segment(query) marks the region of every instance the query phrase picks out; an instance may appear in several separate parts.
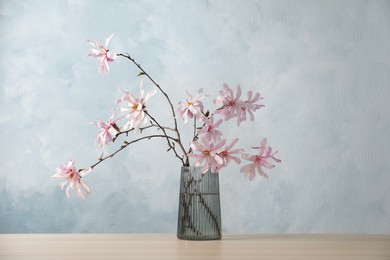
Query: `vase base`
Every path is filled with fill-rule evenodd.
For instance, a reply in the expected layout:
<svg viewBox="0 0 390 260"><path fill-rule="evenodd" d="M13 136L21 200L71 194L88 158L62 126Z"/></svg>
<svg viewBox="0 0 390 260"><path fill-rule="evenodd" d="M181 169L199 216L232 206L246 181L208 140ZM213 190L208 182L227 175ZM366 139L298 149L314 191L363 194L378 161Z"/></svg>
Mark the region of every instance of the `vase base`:
<svg viewBox="0 0 390 260"><path fill-rule="evenodd" d="M185 236L177 235L177 238L181 240L190 240L199 241L216 240L221 240L222 237L220 236Z"/></svg>

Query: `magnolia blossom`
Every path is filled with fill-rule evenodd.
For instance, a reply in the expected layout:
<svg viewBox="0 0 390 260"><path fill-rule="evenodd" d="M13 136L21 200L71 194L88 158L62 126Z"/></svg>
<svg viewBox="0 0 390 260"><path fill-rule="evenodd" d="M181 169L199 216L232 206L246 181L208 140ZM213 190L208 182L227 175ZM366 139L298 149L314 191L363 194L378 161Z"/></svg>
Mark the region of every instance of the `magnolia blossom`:
<svg viewBox="0 0 390 260"><path fill-rule="evenodd" d="M193 141L190 146L194 151L201 152L198 154L188 154L196 159L194 166L198 166L203 164L202 173L206 173L210 168L213 173L218 173L219 165L223 164L223 159L218 155L222 150L226 142L225 138L216 145L215 144L204 139L201 139L201 141ZM204 160L204 165L203 163Z"/></svg>
<svg viewBox="0 0 390 260"><path fill-rule="evenodd" d="M232 118L237 117L237 125L238 123L238 126L242 119L240 114L244 111L241 109L243 106L243 101L240 99L241 95L241 88L238 84L236 95L232 91L227 84L224 84L219 96L214 100L214 103L222 107L215 112L224 116L224 120L226 121Z"/></svg>
<svg viewBox="0 0 390 260"><path fill-rule="evenodd" d="M222 133L221 131L217 130L217 129L221 124L224 121L221 119L214 123L214 117L213 115L209 118L203 117L204 126L196 132L199 134L202 134L202 138L203 138L208 141L214 140L212 141L218 141L221 139Z"/></svg>
<svg viewBox="0 0 390 260"><path fill-rule="evenodd" d="M237 118L237 125L239 126L241 122L246 120L246 113L248 112L252 121L254 120L253 112L262 107L262 105L254 103L261 99L259 92L253 96L253 92L249 91L247 95L247 100L241 99L241 88L238 84L236 94L234 94L233 90L229 88L228 84L224 84L222 89L219 93L221 94L213 102L221 107L215 112L224 116L224 120L226 121L233 118Z"/></svg>
<svg viewBox="0 0 390 260"><path fill-rule="evenodd" d="M118 103L127 102L127 106L121 109L121 111L126 113L125 117L129 119L124 128L133 128L137 134L141 125L146 125L148 121L146 115L145 110L146 106L145 104L148 99L152 96L156 94L157 88L149 92L144 96L145 93L143 89L143 83L141 79L140 88L140 94L141 94L139 98L136 98L132 93L121 90L125 93L121 98L116 101Z"/></svg>
<svg viewBox="0 0 390 260"><path fill-rule="evenodd" d="M107 49L110 41L113 36L113 34L111 34L107 39L106 37L105 43L106 44L102 45L97 41L88 40L88 42L93 48L89 49L88 56L98 57L98 65L99 65L98 69L99 73L103 74L109 72L109 69L108 62L111 62L116 59L117 55L113 53L112 53Z"/></svg>
<svg viewBox="0 0 390 260"><path fill-rule="evenodd" d="M100 131L96 139L99 148L101 149L106 145L113 141L113 136L114 136L119 132L119 128L116 124L116 121L118 121L118 119L114 120L113 115L108 119L110 120L106 123L100 120L94 124L99 127Z"/></svg>
<svg viewBox="0 0 390 260"><path fill-rule="evenodd" d="M89 168L78 171L76 169L74 165L74 161L70 160L67 164L68 165L62 165L56 168L55 171L56 173L51 177L57 179L62 180L61 185L62 190L67 183L69 185L66 189L66 194L68 198L70 197L69 193L69 189L74 189L76 192L77 196L82 198L85 199L83 192L82 194L82 189L88 193L91 192L90 188L83 182L81 178L93 170L89 166Z"/></svg>
<svg viewBox="0 0 390 260"><path fill-rule="evenodd" d="M188 120L188 118L192 118L194 117L199 118L203 116L203 104L201 101L206 96L202 93L203 89L198 90L198 94L194 97L187 91L186 90L187 98L187 99L179 102L179 106L178 113L183 119L186 124Z"/></svg>
<svg viewBox="0 0 390 260"><path fill-rule="evenodd" d="M220 153L219 154L223 161L221 168L224 167L226 167L231 161L232 160L239 164L241 163L241 159L233 154L242 154L243 150L240 148L232 150L232 147L237 143L239 139L238 138L234 138L230 145L224 147Z"/></svg>
<svg viewBox="0 0 390 260"><path fill-rule="evenodd" d="M256 174L256 169L260 175L264 177L269 178L268 177L265 173L262 168L263 167L270 169L276 166L272 164L269 161L270 158L276 162L281 162L281 160L274 157L274 155L278 152L272 153L272 148L266 145L267 140L263 139L261 142L259 147L253 147L253 149L258 149L259 151L257 155L253 155L245 153L242 154L242 158L250 161L253 162L249 164L244 166L240 169L241 172L245 174L245 176L250 179L248 180L253 180Z"/></svg>
<svg viewBox="0 0 390 260"><path fill-rule="evenodd" d="M243 113L242 111L241 115L244 122L246 119L246 112L248 112L250 116L251 121L254 121L254 116L253 112L254 112L264 106L265 105L257 104L256 103L256 102L263 98L261 97L260 93L256 92L253 97L253 93L252 91L248 91L247 95L247 99L244 103L242 107Z"/></svg>

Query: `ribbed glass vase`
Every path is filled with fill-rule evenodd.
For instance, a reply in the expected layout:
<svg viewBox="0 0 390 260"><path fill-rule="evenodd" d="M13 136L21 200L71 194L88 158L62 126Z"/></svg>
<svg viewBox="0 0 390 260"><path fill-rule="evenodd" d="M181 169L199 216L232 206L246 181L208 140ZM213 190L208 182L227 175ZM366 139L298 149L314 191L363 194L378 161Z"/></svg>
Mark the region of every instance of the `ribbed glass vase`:
<svg viewBox="0 0 390 260"><path fill-rule="evenodd" d="M202 167L191 167L182 167L181 172L178 218L177 236L179 239L194 240L210 240L221 239L221 215L220 204L219 181L219 173L211 173L210 170L204 174L202 174Z"/></svg>

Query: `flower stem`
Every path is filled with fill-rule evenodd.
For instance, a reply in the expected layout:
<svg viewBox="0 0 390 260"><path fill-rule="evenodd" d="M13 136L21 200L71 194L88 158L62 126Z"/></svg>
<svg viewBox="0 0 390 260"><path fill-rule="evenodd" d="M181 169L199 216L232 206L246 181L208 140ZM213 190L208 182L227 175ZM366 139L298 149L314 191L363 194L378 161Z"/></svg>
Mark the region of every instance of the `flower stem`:
<svg viewBox="0 0 390 260"><path fill-rule="evenodd" d="M170 142L169 137L166 132L164 128L160 125L154 117L153 117L145 110L146 115L148 115L152 121L153 122L161 129L164 134L165 138L166 137L169 150L172 150L175 154L175 156L181 160L184 166L184 163L185 165L183 157L180 157L177 152L174 145ZM183 150L183 154L185 154L185 150Z"/></svg>
<svg viewBox="0 0 390 260"><path fill-rule="evenodd" d="M111 158L131 144L138 142L142 140L156 138L166 138L173 141L177 142L177 139L174 138L169 136L163 135L148 135L150 136L145 136L131 141L129 142L125 141L125 143L117 150L111 154L104 157L100 157L98 161L94 164L90 166L91 168L92 169L104 161L109 158Z"/></svg>
<svg viewBox="0 0 390 260"><path fill-rule="evenodd" d="M127 137L128 133L129 133L135 130L136 129L132 128L130 129L125 131L121 131L117 132L114 138L113 137L113 142L115 142L118 137L123 134L125 134ZM155 125L151 125L144 127L140 127L139 129L142 134L143 129L144 130L150 128L155 127Z"/></svg>

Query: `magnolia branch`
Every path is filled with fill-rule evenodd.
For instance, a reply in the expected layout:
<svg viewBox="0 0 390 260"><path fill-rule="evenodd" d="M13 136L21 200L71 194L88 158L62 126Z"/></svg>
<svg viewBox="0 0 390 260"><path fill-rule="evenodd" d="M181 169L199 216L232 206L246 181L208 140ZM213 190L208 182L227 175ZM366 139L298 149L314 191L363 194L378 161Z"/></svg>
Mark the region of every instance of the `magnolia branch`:
<svg viewBox="0 0 390 260"><path fill-rule="evenodd" d="M129 55L131 54L124 54L120 53L116 56L121 56L126 58L130 60L132 62L139 68L141 72L139 75L144 75L149 78L149 79L161 92L164 95L168 102L170 106L173 117L174 123L174 132L175 130L177 136L177 140L176 143L177 143L184 154L183 155L184 157L180 160L183 162L183 166L188 165L189 165L189 163L188 156L182 143L181 140L180 132L179 132L176 118L176 114L172 103L168 95L167 94L153 79L141 66L140 64L135 61L136 60Z"/></svg>
<svg viewBox="0 0 390 260"><path fill-rule="evenodd" d="M100 157L96 163L89 167L92 169L102 162L109 158L111 158L131 144L138 142L142 140L148 139L149 140L153 138L166 138L173 141L177 142L177 139L174 138L169 136L163 135L148 135L150 136L146 136L127 142L129 141L124 141L124 144L116 151L111 154L104 157Z"/></svg>
<svg viewBox="0 0 390 260"><path fill-rule="evenodd" d="M174 129L169 127L161 126L156 125L156 124L151 121L149 126L144 127L140 127L139 130L141 134L144 130L145 130L149 128L153 128L154 127L158 129L156 130L160 130L162 128L166 130L169 130L174 131ZM129 133L135 130L134 128L128 129L130 130L121 131L117 129L116 128L114 129L118 131L117 132L114 138L113 137L113 142L115 142L117 138L121 135L125 134L127 137Z"/></svg>
<svg viewBox="0 0 390 260"><path fill-rule="evenodd" d="M119 131L116 129L118 131L113 139L113 141L114 143L116 139L121 135L125 134L127 137L129 133L135 130L136 129L132 128L131 129L124 131ZM140 127L139 129L142 134L143 129L144 130L152 127L155 127L155 125L151 124L151 125L144 127Z"/></svg>
<svg viewBox="0 0 390 260"><path fill-rule="evenodd" d="M183 157L180 157L177 152L174 145L170 142L169 137L166 132L164 128L158 123L156 119L149 114L145 109L144 111L150 118L162 131L167 140L168 147L169 147L168 151L171 150L174 152L175 156L181 160L184 166L185 164L184 159L183 159L186 154L184 148L182 149L183 155ZM182 147L178 142L176 139L175 143L176 141L179 145L179 147Z"/></svg>

